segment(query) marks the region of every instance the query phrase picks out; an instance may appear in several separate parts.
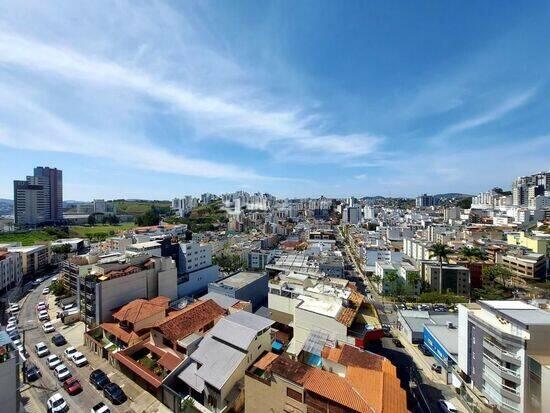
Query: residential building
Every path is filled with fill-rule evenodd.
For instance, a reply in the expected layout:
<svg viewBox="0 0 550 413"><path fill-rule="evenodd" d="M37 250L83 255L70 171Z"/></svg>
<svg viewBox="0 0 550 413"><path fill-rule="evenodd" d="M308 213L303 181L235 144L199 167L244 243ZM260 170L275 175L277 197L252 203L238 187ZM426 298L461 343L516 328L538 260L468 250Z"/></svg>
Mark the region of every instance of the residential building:
<svg viewBox="0 0 550 413"><path fill-rule="evenodd" d="M424 194L417 197L416 198L416 207L419 208L423 208L437 205L436 199L431 195Z"/></svg>
<svg viewBox="0 0 550 413"><path fill-rule="evenodd" d="M423 278L433 291L444 293L450 292L459 295L468 296L470 292L470 274L469 269L461 265L449 264L444 264L442 267L442 272L439 264L432 261L422 263L423 274Z"/></svg>
<svg viewBox="0 0 550 413"><path fill-rule="evenodd" d="M247 266L246 268L250 270L264 270L266 266L272 261L275 256L275 252L272 250L255 249L253 250L245 251L243 254L244 261L246 261Z"/></svg>
<svg viewBox="0 0 550 413"><path fill-rule="evenodd" d="M506 234L506 240L509 245L515 245L530 249L532 251L535 253L545 255L550 248L550 234L545 233L541 231L536 231L531 234L527 234L525 231L521 231L517 232L511 232Z"/></svg>
<svg viewBox="0 0 550 413"><path fill-rule="evenodd" d="M219 267L212 264L212 257L211 246L207 244L203 245L193 241L192 242L180 243L179 249L178 268L178 296L181 297L197 295L208 289L208 284L216 281L220 277Z"/></svg>
<svg viewBox="0 0 550 413"><path fill-rule="evenodd" d="M208 292L221 294L233 298L244 301L248 301L252 303L253 312L266 302L267 298L269 277L267 273L241 272L221 279L215 282L208 284Z"/></svg>
<svg viewBox="0 0 550 413"><path fill-rule="evenodd" d="M4 331L0 331L0 406L2 406L2 411L9 412L13 412L17 413L21 411L20 390L20 365L18 352L16 350L9 335Z"/></svg>
<svg viewBox="0 0 550 413"><path fill-rule="evenodd" d="M361 222L362 215L361 212L361 207L359 206L348 206L343 209L342 215L344 223L353 225L358 224Z"/></svg>
<svg viewBox="0 0 550 413"><path fill-rule="evenodd" d="M177 299L177 270L174 260L169 257L152 257L148 254L137 256L116 257L114 262L97 263L90 266L83 276L78 276L77 291L77 300L84 318L87 324L99 324L110 320L115 309L122 306L135 299L142 298L149 299L159 296L164 296L172 300ZM80 275L80 270L71 268L70 273L74 278L75 272Z"/></svg>
<svg viewBox="0 0 550 413"><path fill-rule="evenodd" d="M0 292L5 292L14 287L20 282L23 276L23 272L21 256L19 253L16 253L0 250Z"/></svg>
<svg viewBox="0 0 550 413"><path fill-rule="evenodd" d="M14 208L15 224L18 226L34 226L47 223L56 223L63 220L63 201L62 178L62 171L55 168L43 167L35 167L33 176L27 176L26 181L14 181Z"/></svg>
<svg viewBox="0 0 550 413"><path fill-rule="evenodd" d="M314 367L282 355L267 352L247 370L245 378L245 411L257 413L284 412L310 412L321 413L338 412L361 413L408 413L406 392L402 389L394 366L387 358L367 352L346 344L339 344L333 347L325 346L322 350L322 359L319 367Z"/></svg>
<svg viewBox="0 0 550 413"><path fill-rule="evenodd" d="M538 380L542 375L539 360L547 360L550 355L550 313L520 301L482 301L470 304L462 304L458 306L458 367L461 373L477 391L481 392L498 411L505 413L521 413L544 412L547 406L542 404L543 400L548 400L548 396L538 386L542 383Z"/></svg>
<svg viewBox="0 0 550 413"><path fill-rule="evenodd" d="M421 293L422 279L420 273L413 265L406 261L402 261L398 269L398 274L406 288L407 294L413 294L417 295Z"/></svg>
<svg viewBox="0 0 550 413"><path fill-rule="evenodd" d="M232 410L240 411L242 407L242 391L244 387L245 372L261 355L269 351L272 345L271 328L273 321L244 311L238 311L223 318L208 331L200 341L195 349L163 384L164 393L163 398L165 404L175 412L182 412L180 405L182 400L190 396L196 404L200 404L215 413Z"/></svg>
<svg viewBox="0 0 550 413"><path fill-rule="evenodd" d="M32 246L26 246L8 247L6 251L19 254L21 258L21 265L23 276L36 274L40 273L46 269L50 262L50 256L48 247L44 245L36 245Z"/></svg>

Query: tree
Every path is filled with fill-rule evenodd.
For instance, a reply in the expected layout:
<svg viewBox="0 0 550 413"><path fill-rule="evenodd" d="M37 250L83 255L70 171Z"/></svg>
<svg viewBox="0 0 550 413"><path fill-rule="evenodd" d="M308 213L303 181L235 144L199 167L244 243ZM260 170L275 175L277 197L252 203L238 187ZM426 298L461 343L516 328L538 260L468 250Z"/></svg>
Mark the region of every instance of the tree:
<svg viewBox="0 0 550 413"><path fill-rule="evenodd" d="M412 294L416 294L417 290L418 287L421 282L421 278L419 272L417 271L412 271L407 274L407 281L409 286L412 290Z"/></svg>
<svg viewBox="0 0 550 413"><path fill-rule="evenodd" d="M139 226L152 226L157 225L160 221L160 210L154 206L151 207L151 208L142 215L137 217L136 220L136 224Z"/></svg>
<svg viewBox="0 0 550 413"><path fill-rule="evenodd" d="M470 248L470 247L465 246L460 248L459 252L459 256L463 259L467 261L469 265L474 262L479 261L481 261L485 259L485 253L481 250L478 248L474 247Z"/></svg>
<svg viewBox="0 0 550 413"><path fill-rule="evenodd" d="M245 263L238 254L227 254L222 252L222 253L217 255L213 257L213 263L219 266L222 272L229 273L233 273L239 271L245 267Z"/></svg>
<svg viewBox="0 0 550 413"><path fill-rule="evenodd" d="M500 264L497 264L483 268L482 277L483 277L483 281L489 283L494 288L495 282L499 281L503 286L506 286L508 280L510 280L513 275L511 271L506 267Z"/></svg>
<svg viewBox="0 0 550 413"><path fill-rule="evenodd" d="M63 244L59 245L56 245L52 247L52 252L56 253L57 254L67 254L71 252L71 245L69 244Z"/></svg>
<svg viewBox="0 0 550 413"><path fill-rule="evenodd" d="M443 261L448 262L448 256L453 252L447 245L440 243L435 243L429 247L430 258L437 258L439 264L440 270L439 274L441 279L443 278Z"/></svg>
<svg viewBox="0 0 550 413"><path fill-rule="evenodd" d="M88 217L88 225L93 226L96 224L96 219L94 214L90 214Z"/></svg>
<svg viewBox="0 0 550 413"><path fill-rule="evenodd" d="M398 290L399 288L398 284L399 284L400 279L396 271L390 271L384 276L384 280L383 282L384 284L389 286L390 295L394 295L393 296L397 295Z"/></svg>
<svg viewBox="0 0 550 413"><path fill-rule="evenodd" d="M52 281L52 282L50 286L50 292L56 296L60 296L64 294L65 294L66 291L63 282L59 280Z"/></svg>

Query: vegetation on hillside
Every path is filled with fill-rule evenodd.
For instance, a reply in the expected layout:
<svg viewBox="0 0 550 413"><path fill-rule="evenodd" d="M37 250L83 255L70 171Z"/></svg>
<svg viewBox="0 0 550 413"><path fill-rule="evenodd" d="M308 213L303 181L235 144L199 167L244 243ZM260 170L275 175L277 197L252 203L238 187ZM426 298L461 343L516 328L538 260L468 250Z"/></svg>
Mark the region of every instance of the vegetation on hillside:
<svg viewBox="0 0 550 413"><path fill-rule="evenodd" d="M144 214L153 207L157 208L159 210L164 214L166 214L170 212L171 205L170 201L162 201L156 200L152 201L146 200L138 200L134 201L122 200L113 200L115 205L117 214L125 215L126 214L135 216L139 216Z"/></svg>
<svg viewBox="0 0 550 413"><path fill-rule="evenodd" d="M211 231L216 229L223 223L227 222L226 212L221 207L221 201L217 200L205 205L200 205L192 210L188 217L183 218L175 216L164 218L164 221L174 224L187 224L189 228L192 232L196 232Z"/></svg>

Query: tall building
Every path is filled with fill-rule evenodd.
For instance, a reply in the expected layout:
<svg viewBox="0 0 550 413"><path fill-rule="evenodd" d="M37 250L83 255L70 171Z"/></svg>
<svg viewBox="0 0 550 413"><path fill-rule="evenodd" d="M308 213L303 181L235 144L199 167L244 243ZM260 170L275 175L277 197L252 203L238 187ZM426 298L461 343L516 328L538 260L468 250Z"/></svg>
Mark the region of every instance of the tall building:
<svg viewBox="0 0 550 413"><path fill-rule="evenodd" d="M424 194L419 196L416 199L416 206L417 208L421 208L438 205L437 204L435 198L431 195Z"/></svg>
<svg viewBox="0 0 550 413"><path fill-rule="evenodd" d="M348 206L344 208L343 213L343 219L344 223L353 224L359 224L361 221L361 208L358 206Z"/></svg>
<svg viewBox="0 0 550 413"><path fill-rule="evenodd" d="M541 364L547 365L550 354L548 343L550 335L550 313L544 311L520 301L482 301L472 304L463 304L458 307L459 320L458 335L458 367L463 375L470 378L469 384L482 393L499 412L508 413L542 413L548 410L543 401L547 397L541 383Z"/></svg>
<svg viewBox="0 0 550 413"><path fill-rule="evenodd" d="M43 167L35 167L33 176L27 176L25 181L19 180L14 181L14 206L15 224L19 226L33 226L48 223L55 223L63 220L63 202L62 179L62 171L55 168Z"/></svg>

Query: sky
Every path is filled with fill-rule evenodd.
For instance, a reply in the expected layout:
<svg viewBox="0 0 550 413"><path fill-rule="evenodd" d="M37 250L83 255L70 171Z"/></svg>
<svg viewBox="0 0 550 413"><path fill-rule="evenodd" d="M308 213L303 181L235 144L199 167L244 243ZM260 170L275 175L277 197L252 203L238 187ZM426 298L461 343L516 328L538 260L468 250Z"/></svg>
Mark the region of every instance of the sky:
<svg viewBox="0 0 550 413"><path fill-rule="evenodd" d="M167 199L188 194L232 192L238 190L268 192L280 197L406 196L447 192L477 193L499 185L508 190L514 177L550 169L550 2L459 1L264 1L45 1L0 0L0 198L13 198L13 179L23 179L36 166L51 166L64 170L64 199L123 198Z"/></svg>

